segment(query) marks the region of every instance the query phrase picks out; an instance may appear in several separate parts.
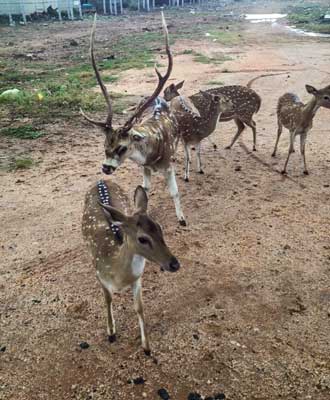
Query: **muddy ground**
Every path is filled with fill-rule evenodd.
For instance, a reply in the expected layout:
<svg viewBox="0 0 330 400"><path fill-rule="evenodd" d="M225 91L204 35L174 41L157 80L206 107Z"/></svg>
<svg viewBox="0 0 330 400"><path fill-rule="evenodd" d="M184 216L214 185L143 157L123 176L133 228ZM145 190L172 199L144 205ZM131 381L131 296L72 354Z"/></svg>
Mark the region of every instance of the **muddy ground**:
<svg viewBox="0 0 330 400"><path fill-rule="evenodd" d="M252 87L262 96L262 107L256 118L258 130L258 152L252 152L252 131L246 130L231 151L224 150L236 129L232 122L220 124L213 136L219 148L215 152L208 142L203 143L204 176L195 173L194 157L190 183L183 182L183 154L180 148L176 169L183 209L189 225L185 228L178 226L172 202L161 177L154 176L150 199L150 213L162 224L168 244L182 263L182 269L176 274L161 273L158 266L148 263L144 276L144 300L153 353L151 358L146 357L140 347L138 323L129 291L116 295L114 301L119 341L111 345L106 341L105 309L103 298L81 236L81 218L84 195L88 187L103 175L99 172L103 156L103 137L98 131L85 124L78 115L68 122L57 121L47 126L48 136L32 141L20 141L1 138L1 152L28 152L41 163L26 171L2 173L0 201L1 233L0 306L0 399L30 400L39 399L158 399L157 389L166 388L174 400L185 400L190 392L197 392L206 397L222 392L230 400L306 399L325 400L330 398L330 350L329 339L330 317L330 147L329 134L330 112L320 109L308 139L307 154L310 176L303 176L299 151L292 156L288 178L280 174L288 147L288 134L284 132L276 160L270 157L274 145L276 129L275 106L279 96L289 90L308 100L305 83L320 87L329 84L330 41L293 36L280 27L271 29L270 25L241 23L243 41L233 46L219 46L216 42L183 40L174 44L175 64L172 80L186 79L185 95L209 87L208 82L216 79L228 84L246 84L249 79L265 73L285 73L281 75L257 79ZM71 38L88 38L88 22L77 22L47 27L37 26L40 34L37 39L31 26L11 31L10 36L17 49L59 46ZM125 72L112 88L134 94L145 94L152 90L154 82L148 70ZM132 162L126 162L112 178L131 195L142 179L141 171ZM220 51L230 54L232 59L221 65L195 63L191 55L178 55L187 47L210 55ZM129 380L143 376L145 383L137 386ZM91 347L82 351L78 344L87 341ZM140 22L147 25L149 16L142 16ZM3 28L1 35L6 36L10 28Z"/></svg>

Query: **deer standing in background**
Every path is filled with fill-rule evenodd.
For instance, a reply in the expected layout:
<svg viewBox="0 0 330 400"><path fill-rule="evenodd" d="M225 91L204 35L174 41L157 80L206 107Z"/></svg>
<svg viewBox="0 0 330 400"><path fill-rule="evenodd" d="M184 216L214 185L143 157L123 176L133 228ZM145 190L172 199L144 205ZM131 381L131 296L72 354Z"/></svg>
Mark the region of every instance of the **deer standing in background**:
<svg viewBox="0 0 330 400"><path fill-rule="evenodd" d="M301 102L298 96L292 93L287 93L279 98L277 107L278 127L277 137L274 150L271 156L275 157L279 140L281 135L283 126L289 130L290 134L290 144L287 158L281 174L285 174L291 153L294 152L294 141L296 136L300 134L300 149L303 160L304 174L307 175L309 174L306 163L305 152L305 146L307 134L312 128L313 120L319 108L324 107L330 109L330 85L317 91L313 86L305 85L307 92L312 95L312 99L307 103L305 104Z"/></svg>
<svg viewBox="0 0 330 400"><path fill-rule="evenodd" d="M233 103L231 109L220 114L219 121L221 122L234 120L238 129L230 145L225 148L230 149L237 140L245 128L245 125L251 127L253 134L253 150L256 151L256 124L252 117L259 111L261 104L261 98L254 90L250 88L251 85L256 78L254 78L245 86L235 85L219 87L206 90L207 93L219 96L224 96ZM207 113L208 107L205 108L205 97L201 93L197 93L188 97L189 99L199 111L201 118ZM209 139L215 149L218 147ZM166 88L167 91L170 92L170 88Z"/></svg>
<svg viewBox="0 0 330 400"><path fill-rule="evenodd" d="M128 199L119 186L109 182L100 181L98 185L94 185L86 194L82 226L83 235L88 243L92 256L93 263L96 269L96 275L103 289L106 303L108 320L107 325L108 340L113 343L116 339L116 331L112 308L112 296L115 291L119 291L129 286L133 289L134 301L134 306L138 316L141 334L142 346L146 354L150 355L150 346L144 318L141 281L145 264L145 259L159 264L161 268L171 272L176 272L180 266L178 261L169 250L164 240L161 228L147 213L148 198L145 191L140 185L136 188L134 197L135 211L127 215L130 209Z"/></svg>
<svg viewBox="0 0 330 400"><path fill-rule="evenodd" d="M171 195L174 201L177 217L181 225L186 225L185 219L181 208L180 199L176 181L174 167L171 160L174 153L174 139L177 133L177 123L174 116L170 112L166 112L158 114L139 122L141 117L144 113L153 103L163 89L171 73L173 66L173 60L169 45L168 31L163 13L162 14L162 20L165 37L166 52L168 59L168 64L167 71L163 77L156 67L156 71L158 78L158 84L152 95L143 102L133 113L123 126L116 128L112 126L113 112L110 97L97 68L94 53L94 45L96 22L96 15L94 22L91 37L91 44L90 51L92 64L97 80L108 106L108 115L105 122L101 121L96 121L89 117L81 111L85 119L97 126L101 127L105 135L105 152L106 158L102 169L105 174L111 174L128 158L132 160L143 167L143 186L146 190L150 190L152 171L160 172L164 175Z"/></svg>
<svg viewBox="0 0 330 400"><path fill-rule="evenodd" d="M175 116L178 122L178 140L181 139L184 145L185 155L185 168L184 179L187 183L189 180L190 153L190 146L196 145L197 153L197 169L200 174L204 174L201 162L201 141L209 136L215 129L220 113L228 111L232 107L232 103L224 96L213 95L206 92L199 92L204 98L205 100L203 108L203 116L197 114L189 107L189 103L182 96L176 97L171 100L171 110Z"/></svg>

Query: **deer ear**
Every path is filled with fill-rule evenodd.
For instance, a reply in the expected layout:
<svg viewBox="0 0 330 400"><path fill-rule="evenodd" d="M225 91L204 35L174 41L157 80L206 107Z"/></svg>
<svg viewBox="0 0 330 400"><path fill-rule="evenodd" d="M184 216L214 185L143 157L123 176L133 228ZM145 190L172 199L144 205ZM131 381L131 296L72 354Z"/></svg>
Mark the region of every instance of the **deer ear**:
<svg viewBox="0 0 330 400"><path fill-rule="evenodd" d="M106 217L108 220L116 225L123 225L126 221L127 223L127 217L122 212L117 209L107 205L100 203L101 207L102 207Z"/></svg>
<svg viewBox="0 0 330 400"><path fill-rule="evenodd" d="M146 192L143 188L142 186L138 186L135 191L134 198L134 203L137 211L144 213L147 211L148 202L148 198Z"/></svg>
<svg viewBox="0 0 330 400"><path fill-rule="evenodd" d="M185 81L184 80L175 85L176 89L178 90L182 88L184 84Z"/></svg>
<svg viewBox="0 0 330 400"><path fill-rule="evenodd" d="M317 93L317 89L310 85L307 85L306 83L305 87L307 92L314 95Z"/></svg>

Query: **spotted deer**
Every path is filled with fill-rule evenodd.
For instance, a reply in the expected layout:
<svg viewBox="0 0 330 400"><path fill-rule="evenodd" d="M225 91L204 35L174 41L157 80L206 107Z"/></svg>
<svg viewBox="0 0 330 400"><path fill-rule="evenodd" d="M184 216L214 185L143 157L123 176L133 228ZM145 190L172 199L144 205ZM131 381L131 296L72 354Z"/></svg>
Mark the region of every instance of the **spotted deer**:
<svg viewBox="0 0 330 400"><path fill-rule="evenodd" d="M291 155L294 151L294 145L295 137L299 135L300 137L300 149L303 160L303 171L305 175L309 174L306 163L305 148L307 134L312 128L314 118L319 108L322 107L330 109L330 85L318 90L312 86L306 85L305 87L307 92L312 95L310 101L305 104L300 100L298 96L292 93L287 93L281 96L278 101L277 108L278 128L275 146L272 156L275 157L279 140L282 133L283 126L289 130L290 134L290 145L286 161L283 169L281 173L286 175L287 166Z"/></svg>
<svg viewBox="0 0 330 400"><path fill-rule="evenodd" d="M234 120L238 129L231 143L225 148L230 150L245 128L246 125L252 129L253 135L253 150L256 151L256 124L252 117L259 111L261 104L261 97L250 87L255 79L260 78L258 77L249 81L246 86L235 85L219 87L206 90L207 93L219 96L226 96L227 99L231 101L232 105L231 109L220 114L219 121L221 122ZM200 92L188 97L199 111L203 118L204 113L203 111L205 108L205 97ZM210 141L215 149L217 148L216 144L210 139ZM165 89L170 92L169 88ZM269 75L261 75L265 77Z"/></svg>
<svg viewBox="0 0 330 400"><path fill-rule="evenodd" d="M95 16L91 37L91 42L90 51L92 64L96 78L108 106L108 113L106 121L97 121L89 117L81 110L82 114L86 120L95 125L101 127L105 135L105 153L106 157L102 169L105 174L109 175L113 173L126 159L130 159L139 165L143 167L143 186L147 191L150 189L152 172L161 172L165 178L171 195L174 201L176 214L180 224L185 226L186 224L181 207L179 194L175 176L175 171L172 162L172 157L174 153L174 139L176 135L177 123L174 116L169 112L163 112L145 119L139 120L145 111L152 105L163 89L171 73L173 66L173 60L169 45L169 37L165 19L162 12L162 22L165 35L165 44L168 61L167 71L163 77L157 68L155 68L158 79L158 84L152 95L145 100L133 113L125 123L121 126L114 128L112 123L113 117L113 111L110 97L106 87L103 82L95 61L94 48L96 21Z"/></svg>
<svg viewBox="0 0 330 400"><path fill-rule="evenodd" d="M171 110L175 116L178 122L178 139L183 142L185 153L185 164L184 181L189 182L190 148L192 145L196 145L197 153L197 169L200 174L204 174L201 161L201 141L209 136L215 129L220 113L228 111L232 107L232 103L224 96L218 96L201 91L200 93L204 100L204 105L200 108L204 110L202 115L189 106L189 101L182 96L178 96L171 100Z"/></svg>
<svg viewBox="0 0 330 400"><path fill-rule="evenodd" d="M102 287L104 293L107 311L107 327L108 339L112 344L116 339L116 330L112 307L112 299L113 293L128 287L132 288L134 299L134 306L137 313L140 327L142 346L146 354L150 355L150 344L145 324L142 299L142 277L145 265L145 259L158 264L165 271L176 272L180 267L180 263L173 255L165 243L160 225L147 214L148 199L145 190L139 185L135 191L134 200L135 210L131 212L128 198L120 187L109 181L100 181L97 185L93 185L86 195L82 224L83 235L88 244L96 271L97 278Z"/></svg>

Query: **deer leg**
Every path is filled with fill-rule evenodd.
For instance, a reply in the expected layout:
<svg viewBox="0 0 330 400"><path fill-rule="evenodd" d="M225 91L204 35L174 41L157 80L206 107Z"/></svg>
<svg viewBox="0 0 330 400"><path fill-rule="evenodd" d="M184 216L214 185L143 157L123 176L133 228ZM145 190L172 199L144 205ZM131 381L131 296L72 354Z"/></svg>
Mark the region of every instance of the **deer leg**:
<svg viewBox="0 0 330 400"><path fill-rule="evenodd" d="M217 145L213 141L210 135L209 137L208 135L207 139L211 145L212 145L214 150L217 150Z"/></svg>
<svg viewBox="0 0 330 400"><path fill-rule="evenodd" d="M112 343L116 341L116 333L115 322L113 317L112 302L112 297L110 291L102 285L103 290L107 309L107 329L108 339L110 343Z"/></svg>
<svg viewBox="0 0 330 400"><path fill-rule="evenodd" d="M255 121L251 118L251 120L249 121L244 121L245 124L249 126L252 130L253 134L253 151L256 151L256 125Z"/></svg>
<svg viewBox="0 0 330 400"><path fill-rule="evenodd" d="M143 172L143 188L147 191L149 191L151 186L151 170L148 168L144 167Z"/></svg>
<svg viewBox="0 0 330 400"><path fill-rule="evenodd" d="M169 188L170 194L173 199L175 206L176 214L179 221L180 225L185 226L186 226L186 223L184 215L181 209L180 198L176 181L175 172L174 167L172 166L171 165L169 169L165 171L165 176L168 188Z"/></svg>
<svg viewBox="0 0 330 400"><path fill-rule="evenodd" d="M134 307L138 317L140 329L142 346L146 355L150 355L150 350L149 341L145 325L142 297L142 292L141 279L139 278L132 286L133 293L134 299Z"/></svg>
<svg viewBox="0 0 330 400"><path fill-rule="evenodd" d="M303 171L305 175L309 175L309 173L307 169L305 153L306 136L308 136L305 134L301 134L300 139L300 147L302 158L303 156L304 171Z"/></svg>
<svg viewBox="0 0 330 400"><path fill-rule="evenodd" d="M185 144L184 144L185 162L185 166L184 179L187 183L189 181L189 177L190 161L190 156L189 145Z"/></svg>
<svg viewBox="0 0 330 400"><path fill-rule="evenodd" d="M201 155L201 143L200 141L196 147L197 149L197 169L198 173L203 174L204 174L204 171L202 170Z"/></svg>
<svg viewBox="0 0 330 400"><path fill-rule="evenodd" d="M294 151L294 146L295 132L291 132L290 139L290 144L288 154L283 170L281 172L282 174L286 174L287 173L286 171L289 159L291 155Z"/></svg>
<svg viewBox="0 0 330 400"><path fill-rule="evenodd" d="M234 120L236 124L238 129L230 145L224 148L227 149L231 149L231 148L243 131L245 127L244 123L240 120L236 118Z"/></svg>
<svg viewBox="0 0 330 400"><path fill-rule="evenodd" d="M275 157L276 155L278 145L280 137L282 133L283 126L281 122L278 119L278 128L276 141L273 153L272 152L272 157Z"/></svg>

